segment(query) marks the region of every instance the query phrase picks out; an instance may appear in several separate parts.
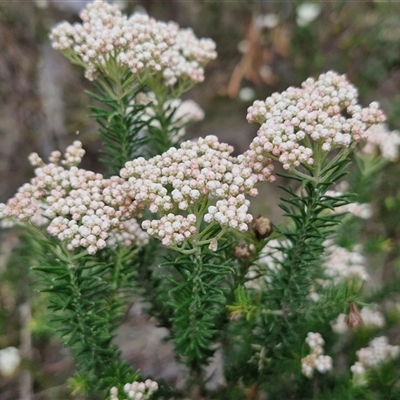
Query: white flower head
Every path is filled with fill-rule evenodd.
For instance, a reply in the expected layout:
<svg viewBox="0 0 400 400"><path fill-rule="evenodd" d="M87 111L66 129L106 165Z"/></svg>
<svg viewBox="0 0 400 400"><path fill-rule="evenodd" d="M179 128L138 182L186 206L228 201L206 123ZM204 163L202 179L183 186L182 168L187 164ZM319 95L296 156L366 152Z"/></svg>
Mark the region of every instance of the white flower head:
<svg viewBox="0 0 400 400"><path fill-rule="evenodd" d="M71 251L79 247L85 248L89 254L93 254L107 246L114 247L118 244L124 246L144 246L148 240L147 234L141 230L136 220L132 219L132 202L119 187L125 181L117 175L106 179L100 174L77 167L84 154L81 142L75 141L72 145L67 147L63 160L60 152L53 152L47 164L34 153L30 158L31 164L36 167L34 171L36 175L29 182L20 187L15 196L8 200L7 205L0 205L0 218L11 219L24 222L28 221L35 226L39 227L46 226L48 234L57 238L66 244L67 249Z"/></svg>
<svg viewBox="0 0 400 400"><path fill-rule="evenodd" d="M368 136L365 145L362 149L363 153L371 154L379 151L382 157L390 161L395 161L399 158L400 136L400 132L396 130L390 131L386 123L381 123L371 126L367 131Z"/></svg>
<svg viewBox="0 0 400 400"><path fill-rule="evenodd" d="M252 215L248 213L250 201L246 198L246 194L253 196L257 194L255 186L259 179L241 158L231 156L233 147L225 143L220 143L216 137L211 135L204 138L200 138L196 141L185 141L177 148L173 147L162 154L147 160L140 158L126 163L124 168L120 170L121 177L127 181L119 187L127 194L121 198L129 197L132 203L131 212L137 209L148 207L150 212L159 214L160 218L155 218L143 221L142 226L148 235L158 237L166 247L179 245L196 233L199 223L195 222L199 217L208 224L215 223L226 229L235 229L243 232L249 229L249 225L252 221ZM187 212L196 204L203 204L206 197L216 205L211 205L200 215L195 215Z"/></svg>
<svg viewBox="0 0 400 400"><path fill-rule="evenodd" d="M162 77L166 86L171 86L180 81L192 84L204 81L204 66L211 60L216 58L215 43L210 39L198 39L191 29L179 29L178 24L161 22L141 13L135 13L128 17L121 13L116 4L111 5L101 0L96 0L88 5L80 14L83 24L77 23L72 25L67 22L63 22L54 27L50 35L53 47L64 53L75 63L85 67L85 75L90 81L98 78L99 74L112 75L116 63L120 69L128 70L137 77L138 82L151 80L156 75L156 82Z"/></svg>
<svg viewBox="0 0 400 400"><path fill-rule="evenodd" d="M301 359L301 367L303 375L309 378L313 377L314 369L321 373L324 374L332 370L333 362L332 358L328 355L324 355L324 351L323 346L325 343L320 333L309 332L305 340L310 348L310 354L309 354Z"/></svg>
<svg viewBox="0 0 400 400"><path fill-rule="evenodd" d="M140 400L148 400L152 395L152 394L158 390L158 386L157 382L148 379L144 382L135 381L131 383L126 383L123 390L129 399ZM111 400L118 400L118 390L115 386L110 389ZM122 398L126 398L125 396Z"/></svg>
<svg viewBox="0 0 400 400"><path fill-rule="evenodd" d="M257 100L248 109L247 119L250 123L255 122L261 125L249 148L244 154L245 159L262 176L272 157L280 162L286 170L305 165L310 166L314 164L313 154L315 149L318 156L323 155L336 148L348 148L354 143L365 140L368 136L366 130L371 126L386 120L376 101L363 108L357 104L358 91L347 79L345 75L340 75L332 70L320 75L318 79L309 78L301 84L301 88L290 87L281 93L274 93L263 101ZM347 116L343 115L344 110Z"/></svg>

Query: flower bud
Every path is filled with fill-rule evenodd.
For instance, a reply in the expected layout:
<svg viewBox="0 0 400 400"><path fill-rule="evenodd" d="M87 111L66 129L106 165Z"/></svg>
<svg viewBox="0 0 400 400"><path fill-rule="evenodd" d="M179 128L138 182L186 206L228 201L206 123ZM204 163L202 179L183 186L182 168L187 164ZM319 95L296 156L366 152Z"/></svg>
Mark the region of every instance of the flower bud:
<svg viewBox="0 0 400 400"><path fill-rule="evenodd" d="M209 245L209 247L208 247L210 251L216 252L218 248L218 242L217 238L214 238Z"/></svg>
<svg viewBox="0 0 400 400"><path fill-rule="evenodd" d="M356 329L363 325L363 320L360 312L356 304L357 303L352 302L349 307L348 312L346 319L346 323L352 330Z"/></svg>
<svg viewBox="0 0 400 400"><path fill-rule="evenodd" d="M241 260L249 259L251 256L251 251L248 245L246 244L240 244L236 246L235 247L233 251L233 256L238 259Z"/></svg>
<svg viewBox="0 0 400 400"><path fill-rule="evenodd" d="M253 220L252 224L252 228L254 232L257 239L260 240L264 239L271 235L273 228L270 220L267 218L260 216Z"/></svg>

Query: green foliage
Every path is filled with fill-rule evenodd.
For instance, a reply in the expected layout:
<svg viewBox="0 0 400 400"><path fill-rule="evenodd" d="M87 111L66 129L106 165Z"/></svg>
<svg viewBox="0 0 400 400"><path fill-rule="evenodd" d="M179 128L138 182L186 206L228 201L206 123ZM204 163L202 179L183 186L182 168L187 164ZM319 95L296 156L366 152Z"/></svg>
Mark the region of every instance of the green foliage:
<svg viewBox="0 0 400 400"><path fill-rule="evenodd" d="M337 207L347 203L346 197L332 197L324 195L328 188L341 177L346 161L344 160L329 170L328 180L321 176L321 182L315 183L313 181L305 182L303 189L304 193L298 194L291 188L281 188L290 196L282 199L280 206L284 212L284 216L289 217L293 224L275 228L285 240L282 245L277 248L283 255L283 260L278 261L280 266L279 270L273 277L273 285L265 294L262 301L266 309L280 311L282 312L282 317L272 317L268 315L262 318L261 322L266 331L268 343L280 344L278 352L284 353L290 349L293 343L297 341L297 336L300 326L304 326L304 315L308 319L310 308L309 294L315 279L321 276L321 257L324 251L324 243L334 232L335 228L339 223L342 215L331 212Z"/></svg>
<svg viewBox="0 0 400 400"><path fill-rule="evenodd" d="M102 399L108 396L111 387L116 386L123 397L123 385L140 377L121 357L121 352L112 340L133 293L140 295L146 304L148 314L169 331L177 359L188 367L191 376L186 388L179 392L164 383L154 398L254 399L267 395L267 399L342 399L399 399L399 361L392 361L368 372L368 386L357 386L348 368L356 360L356 351L367 344L377 331L366 327L341 338L331 330L330 323L340 312L348 312L349 304L367 301L382 302L389 298L396 300L400 285L397 241L400 200L397 181L376 181L376 175L388 162L383 159L356 158L357 168L350 169L347 159L352 149L338 151L332 160L325 155L316 143L315 164L280 174L289 184L279 186L284 195L281 199L284 223L276 226L274 236L280 243L269 256L269 265L263 265L263 251L269 240L256 240L256 235L217 231L212 225L202 230L201 222L209 200L193 211L198 219L196 238L173 250L163 248L157 240L151 240L145 249L104 249L92 257L85 252L70 252L58 241L49 239L40 231L30 231L30 249L18 248L29 260L36 259L34 270L42 277L40 285L49 306L53 327L74 356L77 372L69 381L73 396L85 395L93 399ZM125 70L119 72L116 63L109 76L97 79L96 92L87 92L97 103L90 107L91 115L100 125L99 133L103 142L102 159L110 175L116 175L127 161L141 156L150 157L164 152L179 142L180 129L185 127L171 101L178 92L188 88L168 88L155 79L138 86L134 75ZM334 22L328 28L323 18L303 27L294 25L295 4L288 4L287 14L271 32L271 48L262 57L272 64L273 52L285 59L291 34L290 51L295 55L296 79L319 72L329 58L322 52L321 35L328 49L334 41L348 56L348 63L356 62L360 51L372 53L358 75L367 85L378 85L399 62L398 43L387 35L396 27L396 19L387 14L378 30L369 29L368 18L358 17L354 20L355 31L344 29L350 21L343 6L349 2L344 1L329 6L327 14ZM372 190L377 190L383 229L366 248L387 254L393 278L381 289L364 292L361 282L352 279L339 284L322 285L319 281L324 278L322 267L327 239L338 236L338 243L350 249L355 243L354 238L363 235L363 226L357 221L334 212L335 208L348 204L353 197L349 194L333 197L326 194L350 170L350 185L361 201L369 201ZM332 375L315 374L311 381L301 374L301 360L309 350L303 341L310 331L321 332L325 340L328 354L336 355L341 364ZM206 387L205 370L217 348L222 352L225 386L214 390ZM249 257L237 260L233 253L235 246L244 242L249 248ZM37 324L32 333L39 339L50 337L52 332ZM400 316L392 312L385 327L395 330ZM250 48L262 49L261 39L248 36ZM140 104L138 95L148 95L151 89L155 98L147 97L147 104ZM208 246L216 236L221 246L212 252ZM339 58L333 63L341 69L351 69ZM222 15L223 7L215 2L209 6ZM310 299L310 292L316 289L320 299L316 302ZM396 103L391 116L395 122L399 114ZM22 268L8 279L20 279ZM0 321L7 324L7 314L1 313ZM371 2L370 9L374 11L382 6ZM246 79L250 79L250 71L242 71ZM237 49L230 37L229 45ZM398 176L396 168L390 175Z"/></svg>
<svg viewBox="0 0 400 400"><path fill-rule="evenodd" d="M169 92L165 89L163 90L158 90L155 94L155 100L152 104L152 111L154 115L151 119L151 123L148 124L146 134L149 142L148 151L150 156L161 154L170 148L178 145L180 140L180 131L189 123L184 123L183 116L179 118L176 115L177 109L169 97Z"/></svg>
<svg viewBox="0 0 400 400"><path fill-rule="evenodd" d="M122 387L124 382L133 381L137 376L128 364L120 358L120 351L113 341L115 329L118 325L120 316L125 312L126 303L132 289L132 276L134 272L134 258L132 252L115 250L114 254L105 252L96 259L85 252L74 254L64 248L61 244L41 238L41 252L38 256L39 264L32 269L41 273L43 291L49 294L49 308L52 312L51 320L55 327L56 332L62 337L65 343L72 351L76 363L77 375L69 381L73 392L98 396L105 396L112 386Z"/></svg>
<svg viewBox="0 0 400 400"><path fill-rule="evenodd" d="M177 355L183 359L197 377L201 374L201 370L215 351L214 344L218 336L218 332L225 320L226 288L225 282L232 269L224 256L224 247L230 247L230 243L219 249L218 253L212 252L206 247L199 247L193 255L182 254L174 260L165 262L164 266L172 265L180 275L176 279L168 278L173 286L169 293L169 305L175 311L172 320L172 327L173 341Z"/></svg>
<svg viewBox="0 0 400 400"><path fill-rule="evenodd" d="M274 245L276 251L269 254L273 264L265 271L260 270L259 276L254 279L261 281L268 277L268 282L260 284L260 290L248 289L240 285L235 291L235 300L228 307L233 316L245 315L245 319L236 322L237 326L229 335L230 349L236 349L235 357L229 357L226 375L235 380L244 379L248 384L256 382L261 385L271 398L309 398L313 396L306 384L307 379L299 377L299 368L304 339L309 331L325 332L326 322L331 320L358 298L361 288L359 284L350 282L324 289L321 299L316 303L310 299L309 295L317 280L322 278L322 258L325 248L325 241L334 234L343 216L333 211L337 207L348 204L350 196L333 197L326 195L327 190L342 177L348 164L345 155L335 163L326 161L315 175L310 175L309 179L289 174L284 175L291 180L301 182L301 187L295 190L290 187L280 187L288 195L281 199L280 206L289 222L276 227L274 235L282 238L279 245ZM256 252L253 256L253 262L257 265L263 246L255 246ZM297 360L297 367L293 362L293 358ZM277 375L280 376L279 384L276 380Z"/></svg>
<svg viewBox="0 0 400 400"><path fill-rule="evenodd" d="M95 119L100 126L99 133L103 143L103 148L101 152L102 160L109 168L110 174L117 174L127 161L142 155L143 147L147 143L147 138L140 136L141 131L149 123L144 116L144 111L147 105L135 104L135 96L140 92L140 88L133 92L129 91L119 95L112 95L106 90L108 82L106 83L103 87L97 84L97 90L98 94L91 92L87 92L92 98L103 104L102 106L89 106L91 113L91 117Z"/></svg>
<svg viewBox="0 0 400 400"><path fill-rule="evenodd" d="M169 251L159 246L159 242L155 239L150 239L148 244L141 252L138 258L137 270L134 277L136 284L137 291L143 299L147 306L146 311L155 318L159 325L169 329L171 328L171 319L173 314L173 310L165 300L168 296L170 288L167 281L167 277L171 273L171 269L167 268L161 268L161 265L168 256L172 257L171 253L175 255L175 252Z"/></svg>

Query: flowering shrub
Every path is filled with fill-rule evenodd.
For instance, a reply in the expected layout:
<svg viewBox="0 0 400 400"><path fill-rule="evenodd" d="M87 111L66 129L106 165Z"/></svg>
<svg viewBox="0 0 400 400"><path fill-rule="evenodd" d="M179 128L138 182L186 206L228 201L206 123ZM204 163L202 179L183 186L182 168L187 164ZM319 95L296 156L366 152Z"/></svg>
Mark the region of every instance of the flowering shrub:
<svg viewBox="0 0 400 400"><path fill-rule="evenodd" d="M73 392L101 399L187 398L198 393L198 398L262 398L317 398L318 393L331 398L356 398L359 388L370 383L366 371L398 358L398 346L391 346L383 336L349 356L346 376L335 375L334 335L382 327L386 321L378 312L358 311L357 303L362 303L363 283L369 279L361 246L342 247L338 241L338 232L349 219L370 217L372 208L366 203L355 203L341 178L350 170L349 161L357 148L358 164L369 175L397 157L398 134L377 134L386 116L375 101L365 108L358 104L358 91L343 75L330 71L280 93L274 93L264 101L257 100L248 108L247 120L261 125L246 151L234 157L232 145L221 143L215 135L183 141L186 124L204 117L200 108L178 97L204 78L204 66L216 57L214 41L196 38L191 29L180 29L176 24L159 22L143 14L123 15L118 9L100 0L95 0L81 14L82 23L57 25L50 34L53 47L84 68L86 78L97 83L91 95L101 105L91 106L92 116L99 124L103 147L101 155L108 172L101 174L78 167L84 155L81 142L75 141L63 153L54 150L46 163L35 152L29 157L35 176L0 208L0 219L20 225L35 244L35 269L41 276L40 288L48 293L53 322L76 362L76 374L68 381ZM186 365L188 373L186 387L177 388L145 378L123 359L113 339L121 318L135 292L148 306L148 311L168 332L177 360ZM287 220L275 225L267 218L250 214L251 199L258 195L258 185L274 185L278 176L286 179L280 206ZM215 354L222 351L226 384L214 390L207 386L206 369ZM339 394L331 383L337 378L341 382Z"/></svg>

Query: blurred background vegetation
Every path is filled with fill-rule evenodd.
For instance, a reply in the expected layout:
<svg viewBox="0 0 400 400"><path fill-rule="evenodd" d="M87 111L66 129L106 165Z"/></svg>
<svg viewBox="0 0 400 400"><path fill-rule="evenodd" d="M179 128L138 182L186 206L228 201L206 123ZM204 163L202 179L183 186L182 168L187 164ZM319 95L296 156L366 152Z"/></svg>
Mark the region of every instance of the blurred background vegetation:
<svg viewBox="0 0 400 400"><path fill-rule="evenodd" d="M206 81L192 89L185 97L195 99L205 111L206 118L189 129L189 138L212 134L235 146L237 154L244 150L256 133L257 127L246 122L246 109L256 99L264 99L273 92L281 91L292 85L297 86L306 78L332 69L347 76L359 88L361 102L365 105L373 100L379 101L387 116L390 129L400 129L400 1L318 1L311 4L293 0L280 1L258 0L232 1L182 0L142 0L138 1L118 1L126 13L144 11L159 20L174 20L182 27L192 27L198 37L210 37L217 43L218 59L209 65L206 72ZM95 123L88 118L89 97L83 92L92 86L83 76L83 72L51 47L48 36L51 27L62 20L79 21L78 12L86 5L85 1L62 0L0 1L0 201L5 202L33 174L26 157L34 150L46 158L53 149L63 149L77 138L82 141L87 152L83 166L101 172L96 156L99 144ZM22 367L9 376L0 376L0 399L55 399L70 398L65 383L73 366L66 350L62 349L47 324L42 295L33 292L29 243L20 240L18 232L4 229L1 233L0 252L0 349L12 346L19 348L23 358ZM354 243L354 237L365 246L374 286L385 288L377 299L384 312L387 302L400 309L397 297L400 262L400 193L399 188L400 162L389 164L383 173L357 185L359 202L372 202L373 216L368 221L347 226L341 233L343 243ZM126 356L145 373L178 385L184 371L174 363L168 345L159 344L165 332L156 329L139 307L134 307L126 318L118 339ZM253 208L253 213L266 215L276 223L281 222L278 208L279 194L275 185L266 185ZM389 322L385 328L393 344L400 344L399 326L392 314L387 314ZM357 348L367 343L362 337L360 344Z"/></svg>

